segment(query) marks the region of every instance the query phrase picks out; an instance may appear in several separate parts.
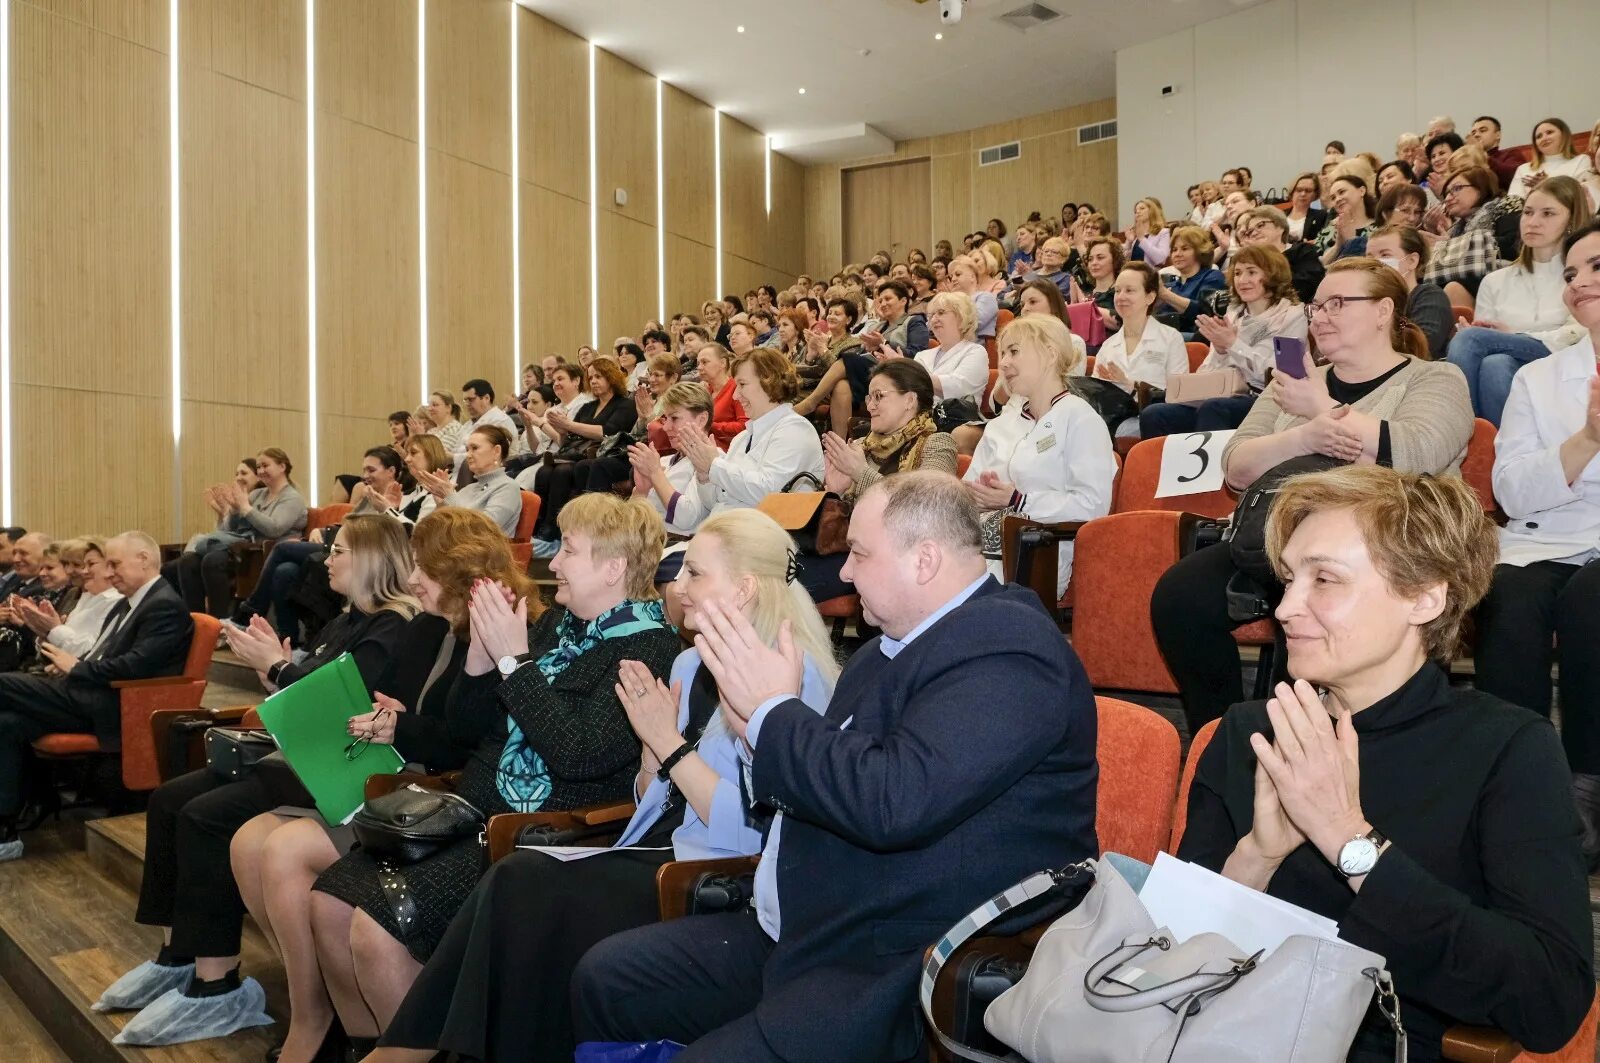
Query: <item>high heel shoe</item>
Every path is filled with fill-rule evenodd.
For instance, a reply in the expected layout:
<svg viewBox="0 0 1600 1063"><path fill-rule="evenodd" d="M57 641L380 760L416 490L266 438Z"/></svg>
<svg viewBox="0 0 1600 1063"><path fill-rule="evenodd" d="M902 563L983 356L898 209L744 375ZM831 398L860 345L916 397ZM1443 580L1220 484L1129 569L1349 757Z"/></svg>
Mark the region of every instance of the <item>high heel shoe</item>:
<svg viewBox="0 0 1600 1063"><path fill-rule="evenodd" d="M344 1063L349 1042L337 1017L331 1023L317 1051L312 1058L312 1063ZM277 1063L281 1059L284 1042L280 1042L267 1050L264 1056L266 1063Z"/></svg>

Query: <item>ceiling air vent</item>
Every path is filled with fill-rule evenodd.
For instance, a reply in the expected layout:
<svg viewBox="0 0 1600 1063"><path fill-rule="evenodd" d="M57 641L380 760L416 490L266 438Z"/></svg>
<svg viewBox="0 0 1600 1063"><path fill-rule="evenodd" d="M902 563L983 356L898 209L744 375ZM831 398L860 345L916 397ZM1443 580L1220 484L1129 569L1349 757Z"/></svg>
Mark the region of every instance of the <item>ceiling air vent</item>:
<svg viewBox="0 0 1600 1063"><path fill-rule="evenodd" d="M999 16L999 21L1019 31L1026 32L1055 21L1062 17L1061 13L1042 3L1032 2L1022 5Z"/></svg>
<svg viewBox="0 0 1600 1063"><path fill-rule="evenodd" d="M1015 160L1020 157L1020 141L1013 141L1003 144L982 148L979 153L979 166L987 166Z"/></svg>
<svg viewBox="0 0 1600 1063"><path fill-rule="evenodd" d="M1078 127L1078 143L1081 146L1117 137L1117 121L1113 119L1099 123L1091 124Z"/></svg>

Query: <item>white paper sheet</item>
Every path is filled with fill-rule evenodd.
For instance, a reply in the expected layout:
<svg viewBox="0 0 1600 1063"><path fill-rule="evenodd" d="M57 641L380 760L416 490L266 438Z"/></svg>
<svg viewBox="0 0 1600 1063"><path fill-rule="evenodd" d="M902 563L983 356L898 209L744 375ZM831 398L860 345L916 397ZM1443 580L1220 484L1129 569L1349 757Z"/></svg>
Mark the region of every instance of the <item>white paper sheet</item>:
<svg viewBox="0 0 1600 1063"><path fill-rule="evenodd" d="M1260 949L1270 953L1289 936L1302 935L1338 941L1336 922L1233 881L1197 865L1160 853L1139 895L1156 926L1168 928L1180 942L1203 932L1220 933L1247 954Z"/></svg>
<svg viewBox="0 0 1600 1063"><path fill-rule="evenodd" d="M1223 450L1235 434L1234 429L1168 435L1163 439L1161 464L1154 498L1165 498L1217 491L1223 486L1224 471L1221 460Z"/></svg>
<svg viewBox="0 0 1600 1063"><path fill-rule="evenodd" d="M516 849L542 853L562 862L571 862L609 853L629 851L661 851L671 847L653 847L631 846L621 848L601 846L573 846L567 847L518 845Z"/></svg>

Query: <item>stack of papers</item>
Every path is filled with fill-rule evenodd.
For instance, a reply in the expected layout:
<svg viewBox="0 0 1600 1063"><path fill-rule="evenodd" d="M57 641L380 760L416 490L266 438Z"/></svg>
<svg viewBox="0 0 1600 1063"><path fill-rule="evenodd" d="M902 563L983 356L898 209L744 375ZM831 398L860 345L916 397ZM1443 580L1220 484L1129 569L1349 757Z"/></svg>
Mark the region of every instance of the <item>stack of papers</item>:
<svg viewBox="0 0 1600 1063"><path fill-rule="evenodd" d="M1180 943L1202 933L1221 934L1247 955L1262 950L1269 955L1290 936L1301 935L1333 941L1338 940L1338 925L1332 920L1233 881L1198 865L1185 862L1163 852L1158 857L1138 896L1157 927L1166 927Z"/></svg>

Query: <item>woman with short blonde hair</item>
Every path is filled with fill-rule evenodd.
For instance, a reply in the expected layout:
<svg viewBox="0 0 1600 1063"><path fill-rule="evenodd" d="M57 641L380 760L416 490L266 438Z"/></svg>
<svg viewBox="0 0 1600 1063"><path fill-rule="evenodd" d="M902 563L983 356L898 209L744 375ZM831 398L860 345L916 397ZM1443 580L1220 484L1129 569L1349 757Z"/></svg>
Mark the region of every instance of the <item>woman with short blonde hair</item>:
<svg viewBox="0 0 1600 1063"><path fill-rule="evenodd" d="M1124 234L1125 251L1131 260L1148 262L1152 267L1159 269L1166 265L1170 252L1171 233L1166 227L1166 221L1160 200L1154 197L1145 197L1135 203L1133 224Z"/></svg>

